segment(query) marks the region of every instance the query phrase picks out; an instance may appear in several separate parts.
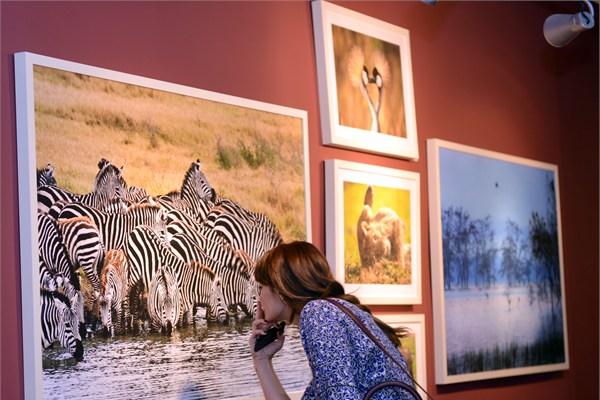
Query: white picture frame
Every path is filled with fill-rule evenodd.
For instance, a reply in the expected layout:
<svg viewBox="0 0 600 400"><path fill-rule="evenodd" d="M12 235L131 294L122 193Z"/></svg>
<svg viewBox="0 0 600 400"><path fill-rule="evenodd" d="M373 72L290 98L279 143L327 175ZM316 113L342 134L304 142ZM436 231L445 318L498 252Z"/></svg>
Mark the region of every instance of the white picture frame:
<svg viewBox="0 0 600 400"><path fill-rule="evenodd" d="M401 340L403 347L407 347L414 362L414 368L409 365L414 379L423 389L427 390L427 384L426 335L425 318L424 314L402 314L396 313L392 314L384 313L373 313L377 318L394 328L404 327L408 329L408 337ZM426 394L422 389L415 385L415 387L423 399L427 398ZM414 350L411 348L414 341ZM411 360L406 360L407 364ZM410 341L410 345L406 344Z"/></svg>
<svg viewBox="0 0 600 400"><path fill-rule="evenodd" d="M302 171L301 184L304 190L299 219L304 230L303 240L311 241L312 234L310 204L310 174L308 156L308 116L306 111L223 94L79 63L27 52L14 54L15 75L19 197L19 214L23 348L24 392L26 399L42 399L44 395L44 381L42 371L42 351L41 342L39 265L38 258L36 163L36 138L38 134L36 126L36 113L35 68L59 70L70 76L106 80L107 89L105 93L112 93L111 82L120 85L140 87L142 91L159 91L174 95L179 95L213 104L218 107L244 108L259 114L268 114L270 119L279 116L293 121L293 128L298 140L294 148L302 153L298 170ZM180 170L181 174L175 187L181 183L185 170ZM125 116L131 110L119 109ZM95 166L99 159L88 159ZM151 171L150 176L157 176L156 171ZM125 169L134 167L131 162ZM169 153L165 151L164 157L170 157ZM111 385L102 382L107 388ZM138 383L145 384L141 378ZM252 395L251 391L243 394ZM281 146L280 140L276 145ZM187 163L194 161L190 158ZM82 152L87 153L85 148Z"/></svg>
<svg viewBox="0 0 600 400"><path fill-rule="evenodd" d="M419 158L409 30L324 1L313 1L312 5L314 33L319 89L322 138L323 144L407 159L415 160Z"/></svg>
<svg viewBox="0 0 600 400"><path fill-rule="evenodd" d="M421 304L420 188L420 178L419 173L340 160L325 160L326 211L326 254L336 279L344 285L346 292L356 295L365 304ZM358 230L360 225L364 232L372 228L379 229L377 222L381 213L389 213L392 221L400 220L404 235L400 247L394 244L394 240L390 235L384 244L391 249L384 249L384 253L371 254L374 258L367 260L362 254L370 242L363 241L362 252ZM374 201L368 210L364 203L370 187ZM394 247L402 249L403 258L393 255ZM369 221L365 221L361 216L363 212L370 214Z"/></svg>
<svg viewBox="0 0 600 400"><path fill-rule="evenodd" d="M435 355L435 384L446 384L569 369L569 360L558 173L556 165L436 139L427 140L429 189L429 219Z"/></svg>

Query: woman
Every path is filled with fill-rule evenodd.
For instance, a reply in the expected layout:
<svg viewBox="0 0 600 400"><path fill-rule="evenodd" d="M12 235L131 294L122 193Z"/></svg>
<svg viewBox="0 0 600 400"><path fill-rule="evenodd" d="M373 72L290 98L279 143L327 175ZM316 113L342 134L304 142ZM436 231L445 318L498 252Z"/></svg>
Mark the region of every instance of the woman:
<svg viewBox="0 0 600 400"><path fill-rule="evenodd" d="M297 322L303 344L312 372L313 378L302 399L362 399L370 388L383 381L401 381L412 386L405 361L396 348L400 345L399 336L404 332L395 330L372 316L369 309L360 303L356 297L344 293L343 286L334 279L326 259L316 247L306 242L294 242L277 246L262 257L256 265L255 277L259 287L260 302L249 343L253 356L254 366L266 399L284 399L288 398L273 368L271 360L284 344L285 336L281 334L275 341L255 353L254 346L257 336L264 335L277 321ZM390 354L402 365L402 369L372 341L350 317L325 298L330 298L346 307L365 324L369 331L376 336ZM407 392L386 388L376 394L373 399L413 399Z"/></svg>

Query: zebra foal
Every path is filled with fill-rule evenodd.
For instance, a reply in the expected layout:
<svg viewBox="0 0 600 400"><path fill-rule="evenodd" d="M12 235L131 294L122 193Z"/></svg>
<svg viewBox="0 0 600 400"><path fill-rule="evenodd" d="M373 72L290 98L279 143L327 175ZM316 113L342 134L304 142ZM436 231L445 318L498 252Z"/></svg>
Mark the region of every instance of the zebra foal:
<svg viewBox="0 0 600 400"><path fill-rule="evenodd" d="M128 297L126 296L127 276L127 261L125 255L122 250L109 250L106 254L100 278L100 292L98 298L98 303L100 314L102 324L112 337L116 334L124 333L125 329L124 322L129 323L129 316ZM116 314L115 323L113 324L112 313Z"/></svg>

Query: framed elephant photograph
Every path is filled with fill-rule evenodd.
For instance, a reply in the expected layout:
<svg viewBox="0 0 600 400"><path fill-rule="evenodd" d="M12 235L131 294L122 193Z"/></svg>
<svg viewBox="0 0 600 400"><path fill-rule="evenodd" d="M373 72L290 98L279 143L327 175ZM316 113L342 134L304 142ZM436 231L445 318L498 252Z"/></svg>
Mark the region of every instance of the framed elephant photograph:
<svg viewBox="0 0 600 400"><path fill-rule="evenodd" d="M337 280L344 284L347 293L354 294L367 304L421 304L421 279L419 177L418 173L340 160L325 160L326 203L326 254Z"/></svg>
<svg viewBox="0 0 600 400"><path fill-rule="evenodd" d="M254 372L248 341L258 295L254 274L255 260L282 241L311 239L307 112L31 53L16 53L15 58L23 340L25 397L29 399L55 398L66 399L188 399L259 398L263 395ZM286 348L273 360L289 393L303 391L311 376L296 327L287 327Z"/></svg>
<svg viewBox="0 0 600 400"><path fill-rule="evenodd" d="M312 6L314 35L317 65L323 144L414 160L419 159L409 30L324 1L313 1Z"/></svg>
<svg viewBox="0 0 600 400"><path fill-rule="evenodd" d="M430 235L434 327L436 384L445 384L569 369L569 361L561 230L559 175L557 165L431 138L427 143L428 155Z"/></svg>

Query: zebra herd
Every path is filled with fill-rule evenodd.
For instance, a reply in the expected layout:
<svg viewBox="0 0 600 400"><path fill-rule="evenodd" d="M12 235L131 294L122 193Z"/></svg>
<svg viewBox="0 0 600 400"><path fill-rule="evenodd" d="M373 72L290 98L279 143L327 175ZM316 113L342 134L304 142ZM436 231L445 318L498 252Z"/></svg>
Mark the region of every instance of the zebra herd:
<svg viewBox="0 0 600 400"><path fill-rule="evenodd" d="M219 196L204 176L199 160L193 161L185 174L180 191L152 197L142 188L127 186L122 170L104 159L100 159L92 193L74 194L58 186L51 163L37 171L38 199L38 240L41 302L42 344L45 349L58 340L78 361L83 358L82 340L86 335L86 322L97 321L110 336L138 332L140 326L150 326L152 330L170 335L176 327L194 323L197 307L205 307L207 320L223 322L233 315L253 316L256 311L257 292L254 277L254 264L261 255L282 242L279 231L266 215L246 209L236 202ZM91 292L82 290L77 271L83 271L91 287Z"/></svg>

